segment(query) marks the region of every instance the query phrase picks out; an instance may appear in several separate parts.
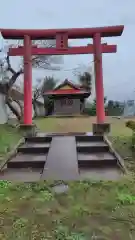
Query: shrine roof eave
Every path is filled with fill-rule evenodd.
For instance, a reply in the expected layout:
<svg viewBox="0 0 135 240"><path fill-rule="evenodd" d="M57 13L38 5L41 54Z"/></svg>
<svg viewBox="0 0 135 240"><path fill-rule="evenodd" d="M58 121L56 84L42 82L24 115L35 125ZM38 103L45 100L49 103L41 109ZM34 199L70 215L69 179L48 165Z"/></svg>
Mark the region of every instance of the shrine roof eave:
<svg viewBox="0 0 135 240"><path fill-rule="evenodd" d="M0 29L1 35L6 39L23 39L24 37L24 35L28 35L32 38L30 39L55 39L57 34L62 33L67 33L69 39L78 39L93 38L94 34L98 32L99 33L101 33L101 37L110 37L121 36L124 29L124 27L123 25L120 25L116 26L107 26L103 27L87 28L80 28L62 29Z"/></svg>
<svg viewBox="0 0 135 240"><path fill-rule="evenodd" d="M92 94L89 92L85 92L81 93L83 92L73 93L55 93L51 92L53 93L44 93L44 97L45 96L56 98L61 97L59 98L64 97L79 97L82 98L80 97L87 98Z"/></svg>

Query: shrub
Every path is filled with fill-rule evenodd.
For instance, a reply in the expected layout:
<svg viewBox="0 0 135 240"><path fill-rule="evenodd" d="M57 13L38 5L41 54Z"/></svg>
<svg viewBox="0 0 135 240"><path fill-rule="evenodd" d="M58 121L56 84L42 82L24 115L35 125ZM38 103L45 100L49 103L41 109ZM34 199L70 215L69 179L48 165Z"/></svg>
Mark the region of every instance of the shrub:
<svg viewBox="0 0 135 240"><path fill-rule="evenodd" d="M135 151L135 132L133 132L132 137L132 149L134 149Z"/></svg>
<svg viewBox="0 0 135 240"><path fill-rule="evenodd" d="M126 127L130 128L132 131L135 131L135 121L130 120L126 122Z"/></svg>
<svg viewBox="0 0 135 240"><path fill-rule="evenodd" d="M130 128L133 132L132 133L132 147L131 145L132 149L134 149L135 151L135 121L130 120L126 122L126 127Z"/></svg>
<svg viewBox="0 0 135 240"><path fill-rule="evenodd" d="M85 108L84 110L84 114L88 114L90 116L96 116L96 108L92 107L90 108Z"/></svg>

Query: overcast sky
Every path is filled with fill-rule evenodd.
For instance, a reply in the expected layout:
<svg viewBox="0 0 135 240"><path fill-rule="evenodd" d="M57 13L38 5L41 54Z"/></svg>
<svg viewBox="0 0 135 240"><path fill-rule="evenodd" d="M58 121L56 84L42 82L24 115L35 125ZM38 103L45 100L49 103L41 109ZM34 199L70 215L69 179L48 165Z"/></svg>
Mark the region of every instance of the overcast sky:
<svg viewBox="0 0 135 240"><path fill-rule="evenodd" d="M64 28L85 27L89 27L115 25L119 25L124 24L125 28L122 37L106 38L105 41L106 42L118 45L118 52L116 53L105 54L103 57L103 62L104 84L105 94L108 98L122 100L135 98L135 56L135 0L69 0L34 0L1 0L0 28L35 28L39 29L50 28ZM53 73L62 80L65 78L70 78L73 82L74 78L72 71L66 71L64 70L76 68L79 64L90 65L93 57L90 55L77 55L75 56L64 56L63 70L60 72ZM46 71L38 73L34 71L33 74L33 80L39 75L46 75ZM89 42L85 40L79 40L74 43L82 45ZM53 75L50 71L48 74Z"/></svg>

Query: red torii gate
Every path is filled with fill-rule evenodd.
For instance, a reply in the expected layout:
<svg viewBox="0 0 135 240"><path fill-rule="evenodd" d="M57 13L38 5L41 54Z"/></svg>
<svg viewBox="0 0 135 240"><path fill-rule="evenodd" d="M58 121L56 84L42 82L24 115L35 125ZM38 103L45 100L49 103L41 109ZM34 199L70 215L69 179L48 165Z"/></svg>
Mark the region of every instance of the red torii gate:
<svg viewBox="0 0 135 240"><path fill-rule="evenodd" d="M96 103L97 123L94 128L97 129L99 125L99 129L101 126L106 127L105 121L104 100L103 76L102 69L102 53L113 53L117 51L117 46L113 45L101 44L101 37L109 37L120 36L122 33L124 28L123 24L119 26L101 27L91 28L84 28L62 29L47 29L43 30L21 29L20 30L14 29L0 29L3 38L8 39L24 39L24 46L22 47L18 46L17 48L9 48L9 56L24 56L24 124L27 126L32 126L32 66L31 55L61 55L84 54L94 54L95 78L96 99ZM48 40L52 39L56 39L56 48L39 48L36 46L32 46L31 40L37 40L44 39ZM86 46L74 47L68 47L68 39L83 39L85 38L93 38L93 43Z"/></svg>

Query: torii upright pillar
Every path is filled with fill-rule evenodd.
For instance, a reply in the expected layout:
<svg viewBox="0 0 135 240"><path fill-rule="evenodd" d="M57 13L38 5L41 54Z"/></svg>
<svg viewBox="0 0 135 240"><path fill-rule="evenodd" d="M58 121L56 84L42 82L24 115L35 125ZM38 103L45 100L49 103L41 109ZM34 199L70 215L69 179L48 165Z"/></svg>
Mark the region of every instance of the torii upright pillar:
<svg viewBox="0 0 135 240"><path fill-rule="evenodd" d="M95 79L95 83L96 101L96 107L97 123L94 123L93 126L93 133L96 134L102 134L110 131L110 125L109 123L105 123L105 117L104 98L104 93L103 76L102 57L102 51L101 38L101 34L99 33L95 33L93 37L94 53L94 63Z"/></svg>
<svg viewBox="0 0 135 240"><path fill-rule="evenodd" d="M31 60L32 56L31 51L32 47L31 40L29 36L30 35L25 35L24 38L24 125L29 126L33 125L32 124L32 58Z"/></svg>
<svg viewBox="0 0 135 240"><path fill-rule="evenodd" d="M105 122L105 118L104 101L104 95L103 78L102 60L101 39L100 33L96 33L94 36L93 40L94 42L94 56L95 74L95 81L96 99L96 104L97 122L99 124L101 124Z"/></svg>

